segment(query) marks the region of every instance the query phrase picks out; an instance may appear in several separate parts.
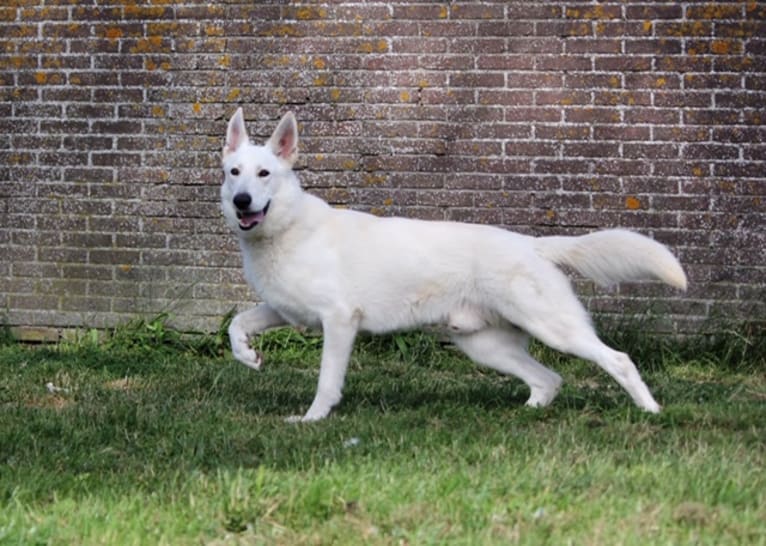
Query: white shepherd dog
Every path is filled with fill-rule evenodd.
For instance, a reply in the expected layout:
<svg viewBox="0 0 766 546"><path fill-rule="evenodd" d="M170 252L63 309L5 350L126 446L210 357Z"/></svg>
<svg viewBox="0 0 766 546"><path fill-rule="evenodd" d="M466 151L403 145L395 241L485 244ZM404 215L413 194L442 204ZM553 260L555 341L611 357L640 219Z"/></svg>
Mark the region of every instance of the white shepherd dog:
<svg viewBox="0 0 766 546"><path fill-rule="evenodd" d="M229 122L222 160L225 177L220 193L224 218L239 239L246 279L264 302L235 316L229 329L234 358L257 370L263 359L249 344L249 337L270 328L288 324L321 328L324 335L317 394L305 415L290 420L313 421L324 419L340 400L349 358L357 331L383 333L433 325L445 326L453 342L476 362L521 379L530 387L529 407L550 405L563 382L560 376L531 357L526 350L530 335L553 348L597 363L627 391L637 405L650 413L661 410L628 356L605 345L595 334L590 318L557 265L566 265L602 285L654 277L683 291L688 283L682 267L666 247L642 235L619 229L601 231L577 237L560 236L535 238L484 225L379 217L355 211L336 209L302 190L292 167L298 155L298 127L293 113L287 113L263 147L250 143L240 107Z"/></svg>

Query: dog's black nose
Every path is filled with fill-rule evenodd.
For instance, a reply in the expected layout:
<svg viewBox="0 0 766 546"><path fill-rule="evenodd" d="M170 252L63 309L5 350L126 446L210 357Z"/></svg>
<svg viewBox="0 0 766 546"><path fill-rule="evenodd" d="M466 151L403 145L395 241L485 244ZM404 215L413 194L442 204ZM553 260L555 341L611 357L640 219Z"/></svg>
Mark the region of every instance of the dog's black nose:
<svg viewBox="0 0 766 546"><path fill-rule="evenodd" d="M239 193L234 196L233 201L237 209L245 211L249 206L252 200L251 196L247 193Z"/></svg>

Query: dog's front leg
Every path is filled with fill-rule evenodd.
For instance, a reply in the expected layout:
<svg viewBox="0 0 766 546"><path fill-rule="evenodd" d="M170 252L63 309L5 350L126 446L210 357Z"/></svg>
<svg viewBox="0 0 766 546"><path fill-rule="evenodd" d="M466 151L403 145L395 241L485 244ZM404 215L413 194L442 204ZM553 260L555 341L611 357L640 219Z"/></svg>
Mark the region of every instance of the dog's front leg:
<svg viewBox="0 0 766 546"><path fill-rule="evenodd" d="M260 304L254 307L236 315L231 322L228 331L233 355L237 360L254 369L260 369L263 362L262 355L250 347L249 336L259 333L269 328L285 325L287 323L279 314L266 304Z"/></svg>
<svg viewBox="0 0 766 546"><path fill-rule="evenodd" d="M334 316L329 319L323 320L323 344L317 392L313 402L304 417L292 417L287 420L291 422L308 422L320 420L326 417L332 408L340 402L346 372L355 337L358 330L358 320L352 317Z"/></svg>

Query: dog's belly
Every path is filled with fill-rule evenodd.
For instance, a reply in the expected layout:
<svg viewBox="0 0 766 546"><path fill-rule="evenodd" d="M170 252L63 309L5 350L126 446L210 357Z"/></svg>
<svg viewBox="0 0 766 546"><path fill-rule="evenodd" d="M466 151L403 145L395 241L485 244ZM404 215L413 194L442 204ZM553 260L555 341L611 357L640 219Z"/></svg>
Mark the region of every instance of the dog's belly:
<svg viewBox="0 0 766 546"><path fill-rule="evenodd" d="M497 322L498 318L492 310L475 303L458 298L446 298L435 301L421 300L415 303L407 303L401 302L397 305L387 305L373 308L365 307L360 315L360 329L372 333L378 334L423 328L433 328L450 332L465 334L474 332Z"/></svg>
<svg viewBox="0 0 766 546"><path fill-rule="evenodd" d="M283 306L274 306L270 304L280 316L293 326L301 326L311 328L321 328L321 322L318 315L313 314L304 309L300 309Z"/></svg>

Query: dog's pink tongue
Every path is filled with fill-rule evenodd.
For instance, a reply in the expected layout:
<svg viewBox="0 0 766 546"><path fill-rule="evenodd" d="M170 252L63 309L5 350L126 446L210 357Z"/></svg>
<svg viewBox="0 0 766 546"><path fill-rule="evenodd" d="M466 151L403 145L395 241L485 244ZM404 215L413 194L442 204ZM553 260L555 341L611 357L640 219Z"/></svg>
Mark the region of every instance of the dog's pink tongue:
<svg viewBox="0 0 766 546"><path fill-rule="evenodd" d="M240 223L242 226L248 228L257 224L261 222L265 215L263 211L258 211L258 212L245 215L241 218Z"/></svg>

